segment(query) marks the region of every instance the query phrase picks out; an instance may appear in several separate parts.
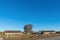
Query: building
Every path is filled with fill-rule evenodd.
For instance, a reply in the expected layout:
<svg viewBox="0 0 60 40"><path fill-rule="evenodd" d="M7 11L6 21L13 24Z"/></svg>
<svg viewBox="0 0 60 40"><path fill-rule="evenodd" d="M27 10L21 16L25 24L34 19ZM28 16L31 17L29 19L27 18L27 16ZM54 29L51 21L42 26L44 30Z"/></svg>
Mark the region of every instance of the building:
<svg viewBox="0 0 60 40"><path fill-rule="evenodd" d="M8 30L4 31L6 37L14 37L24 34L20 31L15 31L11 30Z"/></svg>
<svg viewBox="0 0 60 40"><path fill-rule="evenodd" d="M48 31L41 31L41 34L46 34L44 35L51 34L55 34L57 32L53 31L49 30L50 31L46 30Z"/></svg>
<svg viewBox="0 0 60 40"><path fill-rule="evenodd" d="M30 24L26 25L24 27L24 32L28 34L30 34L32 31L32 25Z"/></svg>
<svg viewBox="0 0 60 40"><path fill-rule="evenodd" d="M60 34L60 31L55 32L58 34Z"/></svg>

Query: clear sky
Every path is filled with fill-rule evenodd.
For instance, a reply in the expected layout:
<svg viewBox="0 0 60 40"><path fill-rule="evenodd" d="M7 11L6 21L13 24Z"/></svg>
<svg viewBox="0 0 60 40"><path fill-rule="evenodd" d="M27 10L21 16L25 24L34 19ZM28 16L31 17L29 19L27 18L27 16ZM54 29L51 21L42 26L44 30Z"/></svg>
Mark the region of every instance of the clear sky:
<svg viewBox="0 0 60 40"><path fill-rule="evenodd" d="M23 31L23 28L25 24L32 24L33 25L33 29L34 31L43 30L60 30L60 0L0 0L0 31L7 30L19 30Z"/></svg>

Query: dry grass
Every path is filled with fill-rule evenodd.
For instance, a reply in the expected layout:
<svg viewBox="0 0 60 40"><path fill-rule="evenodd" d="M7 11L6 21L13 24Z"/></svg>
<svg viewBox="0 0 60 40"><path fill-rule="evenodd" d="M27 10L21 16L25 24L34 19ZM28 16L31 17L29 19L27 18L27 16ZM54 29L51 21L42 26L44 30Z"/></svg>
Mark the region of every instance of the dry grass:
<svg viewBox="0 0 60 40"><path fill-rule="evenodd" d="M12 37L8 38L7 39L5 38L4 40L36 40L36 38L15 38Z"/></svg>
<svg viewBox="0 0 60 40"><path fill-rule="evenodd" d="M59 34L54 34L46 35L42 34L44 35L35 36L37 35L30 36L32 35L25 35L14 37L10 37L6 38L5 36L4 40L35 40L48 37L59 36L60 34L58 35Z"/></svg>

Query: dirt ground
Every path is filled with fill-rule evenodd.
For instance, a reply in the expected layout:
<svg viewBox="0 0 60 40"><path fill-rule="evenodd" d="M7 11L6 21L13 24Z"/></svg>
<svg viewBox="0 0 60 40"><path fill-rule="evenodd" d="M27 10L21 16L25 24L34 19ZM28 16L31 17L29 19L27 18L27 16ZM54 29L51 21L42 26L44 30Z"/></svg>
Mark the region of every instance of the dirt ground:
<svg viewBox="0 0 60 40"><path fill-rule="evenodd" d="M60 40L60 36L56 36L54 37L43 38L13 38L3 39L6 40Z"/></svg>

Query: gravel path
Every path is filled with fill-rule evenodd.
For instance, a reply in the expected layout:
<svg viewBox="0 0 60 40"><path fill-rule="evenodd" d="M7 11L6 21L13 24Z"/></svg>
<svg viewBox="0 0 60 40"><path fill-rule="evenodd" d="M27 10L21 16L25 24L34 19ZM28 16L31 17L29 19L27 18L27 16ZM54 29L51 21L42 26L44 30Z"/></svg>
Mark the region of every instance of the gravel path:
<svg viewBox="0 0 60 40"><path fill-rule="evenodd" d="M55 36L57 37L52 37L40 39L37 40L60 40L60 36Z"/></svg>

